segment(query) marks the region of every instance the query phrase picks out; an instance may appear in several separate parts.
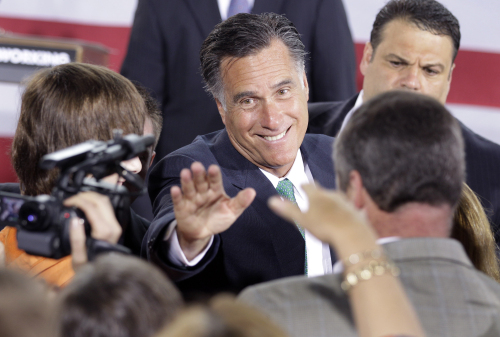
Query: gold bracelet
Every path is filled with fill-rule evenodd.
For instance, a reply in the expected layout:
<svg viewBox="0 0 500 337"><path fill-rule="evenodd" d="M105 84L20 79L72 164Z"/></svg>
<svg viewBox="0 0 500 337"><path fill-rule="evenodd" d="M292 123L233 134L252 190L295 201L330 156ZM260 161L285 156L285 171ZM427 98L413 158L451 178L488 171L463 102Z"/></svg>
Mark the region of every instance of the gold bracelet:
<svg viewBox="0 0 500 337"><path fill-rule="evenodd" d="M345 268L347 268L356 264L368 258L373 259L378 259L382 258L385 254L382 248L375 248L377 249L362 252L360 253L351 254L348 258L343 261L342 262Z"/></svg>
<svg viewBox="0 0 500 337"><path fill-rule="evenodd" d="M396 277L399 276L400 272L399 268L390 260L385 260L381 261L371 260L368 264L361 267L353 271L346 274L344 279L341 284L341 288L346 292L348 291L357 284L361 281L365 281L370 279L375 276L380 276L389 273Z"/></svg>

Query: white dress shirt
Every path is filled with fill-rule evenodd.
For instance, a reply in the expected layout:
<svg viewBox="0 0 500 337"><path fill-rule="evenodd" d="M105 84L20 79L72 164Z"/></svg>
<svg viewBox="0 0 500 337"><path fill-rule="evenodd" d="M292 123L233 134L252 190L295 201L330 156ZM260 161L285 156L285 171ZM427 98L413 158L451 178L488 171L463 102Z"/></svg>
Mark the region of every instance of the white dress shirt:
<svg viewBox="0 0 500 337"><path fill-rule="evenodd" d="M348 113L344 119L341 126L339 133L342 131L354 112L363 104L363 90L361 90L356 101L354 105Z"/></svg>
<svg viewBox="0 0 500 337"><path fill-rule="evenodd" d="M305 193L301 186L305 184L314 184L314 180L307 164L303 162L301 153L299 148L296 158L292 167L285 177L279 178L264 170L260 169L264 175L268 178L275 188L281 180L288 179L291 181L294 187L294 193L297 204L299 208L302 212L306 212L309 207L309 202ZM311 277L332 273L332 264L329 247L328 245L323 243L309 232L305 229L305 236L307 255L308 276Z"/></svg>
<svg viewBox="0 0 500 337"><path fill-rule="evenodd" d="M266 171L261 169L262 172L276 188L280 180L287 178L291 181L294 187L294 192L297 204L302 212L307 211L309 205L307 197L301 186L302 184L314 183L314 181L308 165L304 162L299 148L296 158L292 167L286 176L279 178ZM309 277L318 276L332 273L332 264L329 246L323 243L305 229L305 237L307 254L308 274ZM169 226L164 238L169 244L168 258L174 264L180 266L194 266L201 261L213 243L213 235L208 245L201 253L192 260L188 261L181 249L175 229L177 222L174 220ZM295 224L290 224L290 226L295 226Z"/></svg>
<svg viewBox="0 0 500 337"><path fill-rule="evenodd" d="M222 20L226 20L227 19L227 15L229 10L229 5L230 7L231 0L217 0L220 13ZM254 2L256 0L247 0L248 4L249 4L250 8L253 8ZM203 1L207 1L209 0L205 0Z"/></svg>

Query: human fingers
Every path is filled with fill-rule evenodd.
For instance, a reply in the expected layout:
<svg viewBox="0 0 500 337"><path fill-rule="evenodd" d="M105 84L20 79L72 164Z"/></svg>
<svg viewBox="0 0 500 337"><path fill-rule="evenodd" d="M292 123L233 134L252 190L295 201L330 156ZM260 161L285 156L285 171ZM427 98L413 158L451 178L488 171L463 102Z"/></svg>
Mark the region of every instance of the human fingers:
<svg viewBox="0 0 500 337"><path fill-rule="evenodd" d="M191 169L193 177L194 186L197 192L200 193L204 193L208 190L209 186L207 175L207 174L203 165L199 162L195 162L191 165Z"/></svg>
<svg viewBox="0 0 500 337"><path fill-rule="evenodd" d="M338 214L338 212L345 212L350 211L353 207L348 201L344 194L340 192L325 189L319 186L311 184L301 185L309 200L310 208L314 212L323 212L327 216L332 216Z"/></svg>
<svg viewBox="0 0 500 337"><path fill-rule="evenodd" d="M103 240L113 244L117 243L122 232L122 228L116 219L113 208L109 199L107 196L94 192L82 192L65 200L64 204L67 206L73 206L78 208L85 213L85 215L91 227L91 235L94 239Z"/></svg>
<svg viewBox="0 0 500 337"><path fill-rule="evenodd" d="M124 168L131 172L136 174L140 172L142 169L142 163L139 157L134 157L134 158L124 161L123 161L119 164Z"/></svg>
<svg viewBox="0 0 500 337"><path fill-rule="evenodd" d="M195 197L196 191L192 177L191 170L186 168L185 168L181 170L180 175L181 185L181 189L183 194L186 198L191 199Z"/></svg>
<svg viewBox="0 0 500 337"><path fill-rule="evenodd" d="M351 203L343 192L324 189L316 186L307 185L302 186L308 197L310 206L309 210L305 216L307 219L303 222L308 229L315 232L323 229L334 228L337 230L346 230L350 231L359 228L367 227L368 223L365 215Z"/></svg>
<svg viewBox="0 0 500 337"><path fill-rule="evenodd" d="M210 189L217 193L225 193L223 185L222 176L219 166L215 165L210 165L208 169L208 180L210 185Z"/></svg>
<svg viewBox="0 0 500 337"><path fill-rule="evenodd" d="M82 219L76 218L72 218L70 221L70 226L69 235L71 248L72 264L73 268L75 271L87 262L86 239L84 227Z"/></svg>
<svg viewBox="0 0 500 337"><path fill-rule="evenodd" d="M172 186L170 190L170 193L174 207L178 207L182 206L183 201L181 188L178 186Z"/></svg>
<svg viewBox="0 0 500 337"><path fill-rule="evenodd" d="M229 203L229 207L232 209L234 214L238 216L251 204L255 197L256 193L256 191L252 188L246 188L238 193L235 197L231 199Z"/></svg>
<svg viewBox="0 0 500 337"><path fill-rule="evenodd" d="M315 184L307 183L309 184L305 184L301 185L301 186L304 191L308 196L314 193L319 190L322 190L321 187L320 187Z"/></svg>
<svg viewBox="0 0 500 337"><path fill-rule="evenodd" d="M272 211L276 213L279 216L292 223L296 222L301 223L303 216L299 208L288 200L282 200L279 196L274 196L268 199L268 205Z"/></svg>

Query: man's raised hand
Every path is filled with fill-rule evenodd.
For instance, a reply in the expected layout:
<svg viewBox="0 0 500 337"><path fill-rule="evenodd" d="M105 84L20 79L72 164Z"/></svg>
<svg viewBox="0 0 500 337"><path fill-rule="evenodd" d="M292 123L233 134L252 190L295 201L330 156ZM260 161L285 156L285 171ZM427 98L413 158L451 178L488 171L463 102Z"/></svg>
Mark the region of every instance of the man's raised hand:
<svg viewBox="0 0 500 337"><path fill-rule="evenodd" d="M278 215L289 221L298 223L319 239L336 247L347 245L355 247L355 244L351 241L363 241L362 238L366 238L367 242L375 242L375 235L364 214L353 206L342 192L329 191L314 185L302 185L303 188L309 199L309 208L307 212L302 213L299 208L287 200L282 200L278 197L273 197L269 199L269 207Z"/></svg>
<svg viewBox="0 0 500 337"><path fill-rule="evenodd" d="M189 169L183 169L180 174L181 186L172 186L171 193L177 225L177 233L180 245L187 259L191 260L199 254L207 245L212 235L220 233L228 229L252 202L256 194L255 189L247 188L239 192L234 198L230 198L225 192L219 166L211 165L206 172L202 163L194 162Z"/></svg>

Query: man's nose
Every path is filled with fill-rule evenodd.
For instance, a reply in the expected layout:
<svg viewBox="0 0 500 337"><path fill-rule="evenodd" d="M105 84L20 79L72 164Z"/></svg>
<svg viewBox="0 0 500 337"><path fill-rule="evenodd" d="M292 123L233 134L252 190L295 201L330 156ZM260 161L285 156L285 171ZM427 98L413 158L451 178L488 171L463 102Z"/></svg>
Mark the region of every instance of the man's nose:
<svg viewBox="0 0 500 337"><path fill-rule="evenodd" d="M134 173L138 173L141 171L142 167L141 161L140 161L139 157L134 157L134 158L124 161L121 162L121 166L129 171L133 172Z"/></svg>
<svg viewBox="0 0 500 337"><path fill-rule="evenodd" d="M261 126L268 129L278 129L282 125L283 121L283 114L280 108L276 102L272 101L268 101L263 104L263 108L261 122Z"/></svg>
<svg viewBox="0 0 500 337"><path fill-rule="evenodd" d="M405 89L419 91L421 88L421 72L420 68L416 65L412 66L410 66L404 71L403 76L400 83L401 87Z"/></svg>

